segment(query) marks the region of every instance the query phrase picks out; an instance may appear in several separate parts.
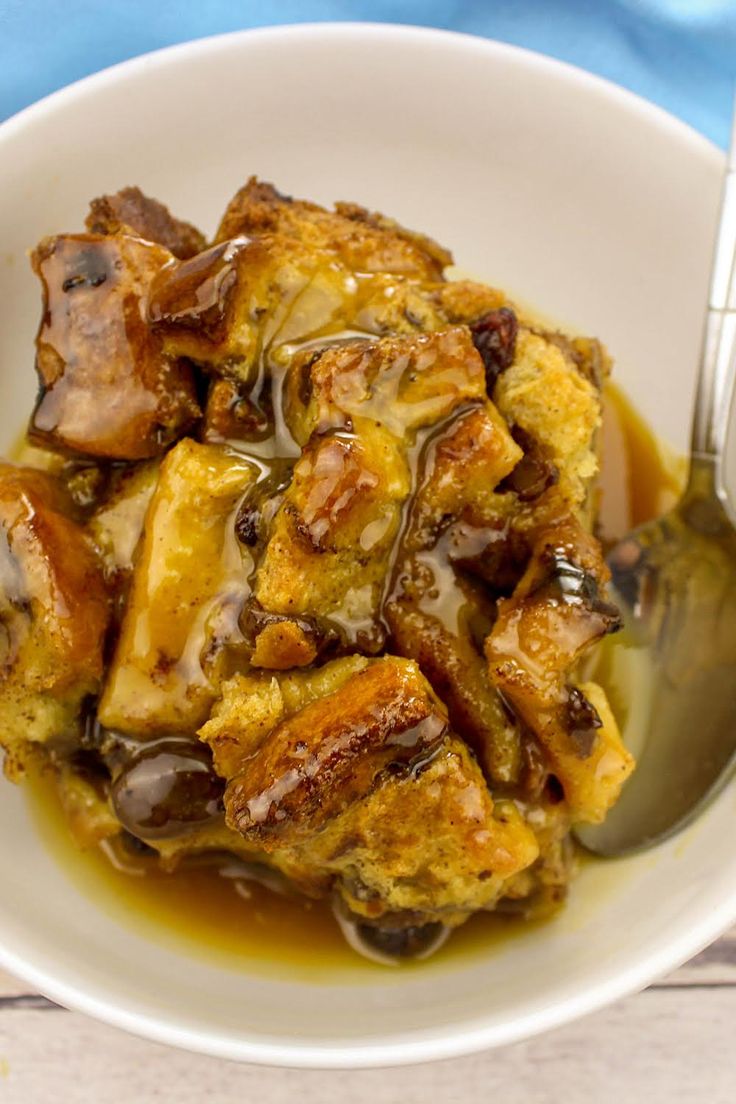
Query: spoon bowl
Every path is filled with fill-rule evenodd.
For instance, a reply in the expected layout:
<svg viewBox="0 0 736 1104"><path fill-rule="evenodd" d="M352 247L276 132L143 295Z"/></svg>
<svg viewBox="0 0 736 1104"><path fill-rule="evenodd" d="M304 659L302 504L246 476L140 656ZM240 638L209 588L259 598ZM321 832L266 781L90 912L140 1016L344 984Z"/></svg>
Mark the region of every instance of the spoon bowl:
<svg viewBox="0 0 736 1104"><path fill-rule="evenodd" d="M645 524L616 545L607 559L626 630L624 641L636 649L639 669L646 671L645 708L638 701L635 726L629 725L624 737L638 758L638 766L604 824L577 828L576 836L587 849L602 856L618 856L652 847L687 825L722 788L736 767L736 535L725 486L723 461L736 375L736 107L713 261L692 428L689 481L680 503L662 518Z"/></svg>
<svg viewBox="0 0 736 1104"><path fill-rule="evenodd" d="M716 489L714 465L703 457L693 461L688 489L678 506L662 518L642 526L616 545L609 557L614 592L626 626L622 639L604 645L615 653L606 658L615 667L617 650L634 648L638 664L647 671L637 691L644 699L626 727L626 741L637 753L637 768L603 824L578 828L577 837L586 848L604 856L621 855L649 847L689 824L730 778L736 764L736 531Z"/></svg>

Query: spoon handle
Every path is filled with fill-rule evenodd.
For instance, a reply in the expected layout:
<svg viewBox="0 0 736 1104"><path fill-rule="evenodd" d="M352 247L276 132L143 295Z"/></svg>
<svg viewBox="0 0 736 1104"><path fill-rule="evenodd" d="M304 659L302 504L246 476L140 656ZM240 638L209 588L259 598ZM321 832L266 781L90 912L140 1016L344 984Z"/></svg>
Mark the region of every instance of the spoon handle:
<svg viewBox="0 0 736 1104"><path fill-rule="evenodd" d="M697 474L695 469L705 465L712 469L717 491L722 494L721 460L724 449L736 374L736 104L734 120L722 195L721 209L713 262L709 299L702 348L691 444L691 479Z"/></svg>

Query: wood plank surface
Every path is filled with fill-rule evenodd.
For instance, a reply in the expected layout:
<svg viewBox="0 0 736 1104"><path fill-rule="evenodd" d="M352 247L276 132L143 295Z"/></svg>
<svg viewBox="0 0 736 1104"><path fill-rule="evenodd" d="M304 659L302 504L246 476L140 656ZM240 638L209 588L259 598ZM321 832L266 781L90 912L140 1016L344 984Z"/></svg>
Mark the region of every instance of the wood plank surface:
<svg viewBox="0 0 736 1104"><path fill-rule="evenodd" d="M169 1100L178 1104L291 1104L298 1099L301 1104L469 1104L501 1097L506 1104L732 1104L736 1098L736 928L675 973L641 993L577 1023L515 1046L463 1059L400 1069L347 1072L288 1071L243 1066L180 1052L133 1037L57 1007L0 972L0 1103L5 1104L152 1104Z"/></svg>

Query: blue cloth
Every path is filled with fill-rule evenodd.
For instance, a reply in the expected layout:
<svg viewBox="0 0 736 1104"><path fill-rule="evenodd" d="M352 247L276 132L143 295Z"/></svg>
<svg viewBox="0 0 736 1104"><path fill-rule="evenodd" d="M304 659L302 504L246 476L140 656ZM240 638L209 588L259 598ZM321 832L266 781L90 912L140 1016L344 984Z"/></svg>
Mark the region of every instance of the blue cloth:
<svg viewBox="0 0 736 1104"><path fill-rule="evenodd" d="M201 36L269 24L329 20L365 20L421 24L474 33L529 47L586 68L621 84L665 107L723 146L727 143L736 61L736 0L371 0L285 0L269 3L255 0L0 0L0 119L8 116L40 97L80 77L140 53Z"/></svg>

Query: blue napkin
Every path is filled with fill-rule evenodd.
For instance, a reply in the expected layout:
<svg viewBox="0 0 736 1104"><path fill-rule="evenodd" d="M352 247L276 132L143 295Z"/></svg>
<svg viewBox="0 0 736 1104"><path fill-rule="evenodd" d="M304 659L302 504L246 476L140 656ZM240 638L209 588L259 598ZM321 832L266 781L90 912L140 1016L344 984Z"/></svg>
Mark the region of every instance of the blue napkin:
<svg viewBox="0 0 736 1104"><path fill-rule="evenodd" d="M372 0L286 0L269 4L254 0L97 0L0 0L0 119L11 114L44 95L91 72L140 53L201 36L267 24L328 20L367 20L421 24L457 30L500 39L555 56L614 80L668 109L723 146L727 144L736 62L736 0Z"/></svg>

